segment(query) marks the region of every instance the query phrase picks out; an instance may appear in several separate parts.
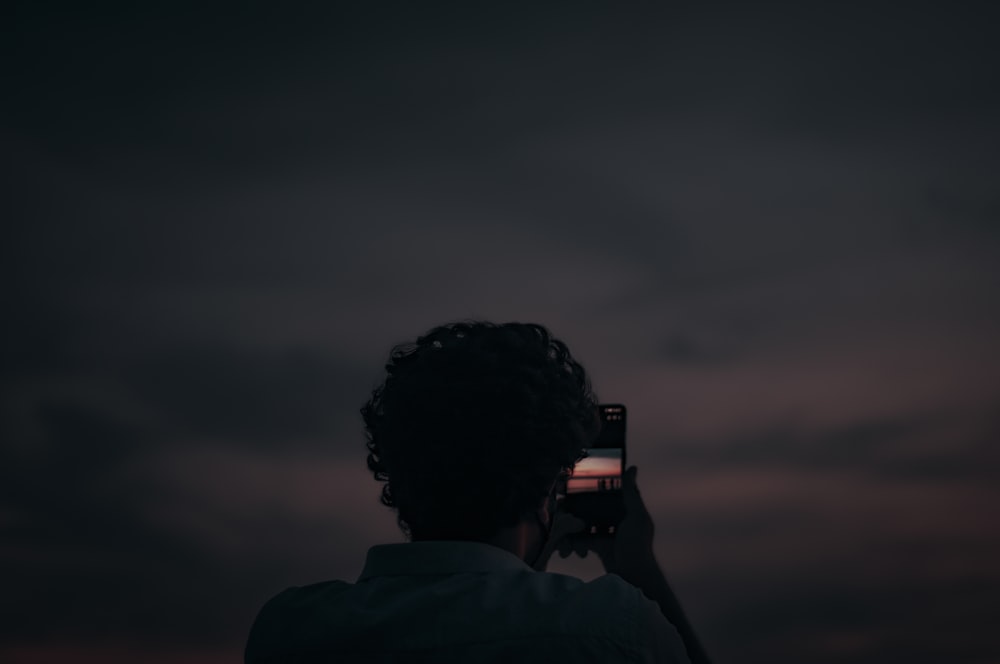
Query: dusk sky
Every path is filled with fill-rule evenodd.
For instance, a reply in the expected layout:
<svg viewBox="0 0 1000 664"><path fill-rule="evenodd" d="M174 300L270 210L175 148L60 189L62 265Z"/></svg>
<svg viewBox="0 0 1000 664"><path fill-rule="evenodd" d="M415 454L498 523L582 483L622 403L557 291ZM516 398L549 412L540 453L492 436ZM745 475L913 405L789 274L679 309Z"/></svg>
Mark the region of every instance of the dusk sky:
<svg viewBox="0 0 1000 664"><path fill-rule="evenodd" d="M543 3L522 11L504 3L447 9L415 3L301 11L253 2L226 14L192 6L54 9L35 2L5 13L2 23L3 301L0 395L0 658L4 663L237 662L260 604L289 585L357 577L369 545L403 540L366 465L360 408L377 382L390 347L445 322L467 318L543 323L562 339L589 370L599 399L629 407L628 459L657 526L656 554L715 662L998 662L1000 601L1000 44L995 3L729 3ZM556 571L593 577L593 558L557 562Z"/></svg>
<svg viewBox="0 0 1000 664"><path fill-rule="evenodd" d="M574 467L573 478L596 477L621 474L621 457L620 450L613 450L593 449L588 454L586 458L582 460Z"/></svg>

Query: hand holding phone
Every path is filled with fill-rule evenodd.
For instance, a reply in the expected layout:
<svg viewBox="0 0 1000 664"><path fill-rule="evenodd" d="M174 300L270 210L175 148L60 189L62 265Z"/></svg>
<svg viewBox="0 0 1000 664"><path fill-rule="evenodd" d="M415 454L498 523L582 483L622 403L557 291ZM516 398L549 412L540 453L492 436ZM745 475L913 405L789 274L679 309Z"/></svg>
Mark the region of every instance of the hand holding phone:
<svg viewBox="0 0 1000 664"><path fill-rule="evenodd" d="M559 500L560 509L584 521L583 536L612 538L625 515L625 508L622 491L622 478L625 466L626 407L620 404L603 404L598 407L602 430L593 444L587 451L587 455L576 464L565 484L564 491Z"/></svg>

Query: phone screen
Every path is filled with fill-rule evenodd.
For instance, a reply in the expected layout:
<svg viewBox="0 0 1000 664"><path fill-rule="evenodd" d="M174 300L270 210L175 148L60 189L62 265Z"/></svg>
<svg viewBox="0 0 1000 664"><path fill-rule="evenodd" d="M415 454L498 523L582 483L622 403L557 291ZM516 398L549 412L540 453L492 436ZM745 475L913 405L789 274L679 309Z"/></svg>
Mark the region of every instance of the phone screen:
<svg viewBox="0 0 1000 664"><path fill-rule="evenodd" d="M568 494L586 492L601 492L621 489L622 465L622 448L596 448L588 451L588 455L577 463L568 481L566 490Z"/></svg>
<svg viewBox="0 0 1000 664"><path fill-rule="evenodd" d="M598 407L602 427L597 438L586 452L586 456L577 462L566 482L562 504L564 509L584 520L590 533L597 535L613 535L624 514L621 489L623 472L625 465L625 444L626 408L619 404L603 404Z"/></svg>

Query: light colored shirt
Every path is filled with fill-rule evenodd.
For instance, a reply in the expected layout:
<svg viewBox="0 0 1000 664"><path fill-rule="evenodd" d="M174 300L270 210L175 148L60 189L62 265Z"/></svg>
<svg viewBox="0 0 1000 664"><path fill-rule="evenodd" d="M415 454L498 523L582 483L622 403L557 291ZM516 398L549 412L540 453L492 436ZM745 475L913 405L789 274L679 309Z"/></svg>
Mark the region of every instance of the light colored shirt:
<svg viewBox="0 0 1000 664"><path fill-rule="evenodd" d="M333 581L288 589L268 602L260 612L251 631L244 658L247 664L282 662L401 662L592 663L628 662L659 663L689 662L677 630L665 619L657 605L616 575L605 575L587 583L572 576L534 571L521 559L501 548L478 542L424 541L371 547L362 574L356 583Z"/></svg>

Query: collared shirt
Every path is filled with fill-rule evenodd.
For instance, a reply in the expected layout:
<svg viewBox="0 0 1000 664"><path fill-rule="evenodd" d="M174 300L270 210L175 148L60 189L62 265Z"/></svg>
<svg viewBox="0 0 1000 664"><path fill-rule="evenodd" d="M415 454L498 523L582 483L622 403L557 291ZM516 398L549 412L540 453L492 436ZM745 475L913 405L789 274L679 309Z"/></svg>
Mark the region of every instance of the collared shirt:
<svg viewBox="0 0 1000 664"><path fill-rule="evenodd" d="M478 542L424 541L371 547L362 574L356 583L333 581L288 589L268 602L260 612L251 631L245 654L246 664L268 664L280 662L492 662L507 664L527 662L597 662L689 662L677 630L664 618L657 605L616 575L605 575L587 583L572 576L534 571L521 559L501 548Z"/></svg>

